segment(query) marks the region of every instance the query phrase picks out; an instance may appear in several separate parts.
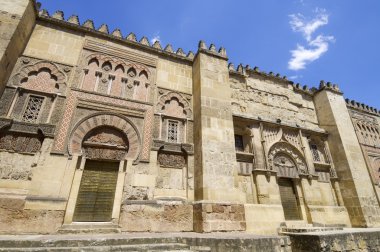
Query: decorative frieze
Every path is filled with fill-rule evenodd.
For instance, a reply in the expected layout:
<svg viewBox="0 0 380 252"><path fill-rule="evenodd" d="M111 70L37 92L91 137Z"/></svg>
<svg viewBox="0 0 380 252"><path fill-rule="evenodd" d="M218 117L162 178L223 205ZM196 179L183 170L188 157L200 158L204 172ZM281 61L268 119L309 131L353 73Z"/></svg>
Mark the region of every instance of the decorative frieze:
<svg viewBox="0 0 380 252"><path fill-rule="evenodd" d="M0 150L4 150L9 151L21 153L35 153L39 151L41 149L42 141L41 137L37 136L32 136L23 134L11 133L7 132L0 135Z"/></svg>

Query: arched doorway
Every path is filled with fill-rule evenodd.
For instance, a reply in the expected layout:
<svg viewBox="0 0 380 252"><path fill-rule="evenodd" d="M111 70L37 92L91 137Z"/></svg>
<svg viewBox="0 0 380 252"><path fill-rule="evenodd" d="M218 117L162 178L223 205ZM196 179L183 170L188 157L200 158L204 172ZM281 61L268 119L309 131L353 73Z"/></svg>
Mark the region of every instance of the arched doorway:
<svg viewBox="0 0 380 252"><path fill-rule="evenodd" d="M108 126L101 126L90 131L84 138L82 144L82 151L86 159L80 184L73 219L73 221L82 222L106 222L111 221L113 208L120 161L124 159L128 152L129 148L129 143L128 139L124 133L118 129Z"/></svg>
<svg viewBox="0 0 380 252"><path fill-rule="evenodd" d="M276 168L279 172L279 176L278 181L280 196L284 212L285 220L300 220L301 218L300 206L295 185L291 177L297 176L296 174L297 172L296 165L290 157L285 154L278 154L274 159L274 164ZM289 176L282 176L287 175Z"/></svg>
<svg viewBox="0 0 380 252"><path fill-rule="evenodd" d="M289 143L284 141L280 141L272 145L269 151L268 158L269 164L271 169L277 172L278 183L281 203L284 211L285 220L302 220L302 216L300 197L299 193L303 193L299 190L297 190L297 183L299 183L299 177L301 174L306 175L308 172L303 156L299 149Z"/></svg>

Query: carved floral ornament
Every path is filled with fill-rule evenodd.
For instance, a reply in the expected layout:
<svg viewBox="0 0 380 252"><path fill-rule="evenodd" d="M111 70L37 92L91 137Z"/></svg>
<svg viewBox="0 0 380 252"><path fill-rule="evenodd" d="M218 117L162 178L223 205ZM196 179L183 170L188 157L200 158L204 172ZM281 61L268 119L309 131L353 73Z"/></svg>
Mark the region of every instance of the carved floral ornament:
<svg viewBox="0 0 380 252"><path fill-rule="evenodd" d="M191 119L192 115L191 105L187 97L186 98L182 95L176 92L170 91L165 94L162 94L159 98L158 106L157 107L159 112L169 116L184 118L186 118Z"/></svg>
<svg viewBox="0 0 380 252"><path fill-rule="evenodd" d="M124 159L137 160L141 150L141 142L139 133L135 126L128 119L116 114L111 114L97 113L82 120L75 126L70 138L68 146L69 155L75 154L80 155L84 153L88 158L113 159Z"/></svg>
<svg viewBox="0 0 380 252"><path fill-rule="evenodd" d="M302 155L297 149L297 148L286 142L278 142L273 144L269 151L268 158L269 170L276 171L278 172L278 176L289 177L295 178L299 175L304 174L303 175L308 173L306 164Z"/></svg>
<svg viewBox="0 0 380 252"><path fill-rule="evenodd" d="M20 71L20 72L13 77L11 82L13 86L19 86L23 88L28 89L34 90L46 93L64 93L66 89L67 76L64 72L60 70L58 66L52 63L43 61L40 61L36 63L24 66Z"/></svg>

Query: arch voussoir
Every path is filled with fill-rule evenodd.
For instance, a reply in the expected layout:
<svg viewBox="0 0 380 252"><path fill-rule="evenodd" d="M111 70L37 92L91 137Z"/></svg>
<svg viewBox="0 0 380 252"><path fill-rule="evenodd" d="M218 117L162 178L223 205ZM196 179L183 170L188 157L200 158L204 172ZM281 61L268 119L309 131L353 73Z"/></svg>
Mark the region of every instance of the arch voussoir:
<svg viewBox="0 0 380 252"><path fill-rule="evenodd" d="M141 143L139 134L136 128L131 121L124 117L116 114L96 114L88 117L80 121L72 131L68 146L68 150L70 155L77 154L82 154L83 142L87 135L94 130L101 127L108 127L120 130L124 134L128 140L129 147L125 158L134 160L138 159L141 148Z"/></svg>

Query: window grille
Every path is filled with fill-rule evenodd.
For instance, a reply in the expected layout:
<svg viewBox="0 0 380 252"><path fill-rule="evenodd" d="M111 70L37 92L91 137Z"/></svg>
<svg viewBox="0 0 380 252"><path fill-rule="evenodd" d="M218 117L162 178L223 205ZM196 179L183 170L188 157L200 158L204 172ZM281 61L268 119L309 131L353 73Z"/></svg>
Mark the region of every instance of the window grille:
<svg viewBox="0 0 380 252"><path fill-rule="evenodd" d="M235 150L237 151L244 152L243 136L241 135L235 135Z"/></svg>
<svg viewBox="0 0 380 252"><path fill-rule="evenodd" d="M310 148L313 156L313 160L316 162L321 162L321 161L317 145L315 144L310 144Z"/></svg>
<svg viewBox="0 0 380 252"><path fill-rule="evenodd" d="M38 117L43 103L44 97L30 96L28 102L28 103L22 118L22 121L29 122L37 122Z"/></svg>
<svg viewBox="0 0 380 252"><path fill-rule="evenodd" d="M174 121L169 121L168 124L168 142L178 143L178 122Z"/></svg>

